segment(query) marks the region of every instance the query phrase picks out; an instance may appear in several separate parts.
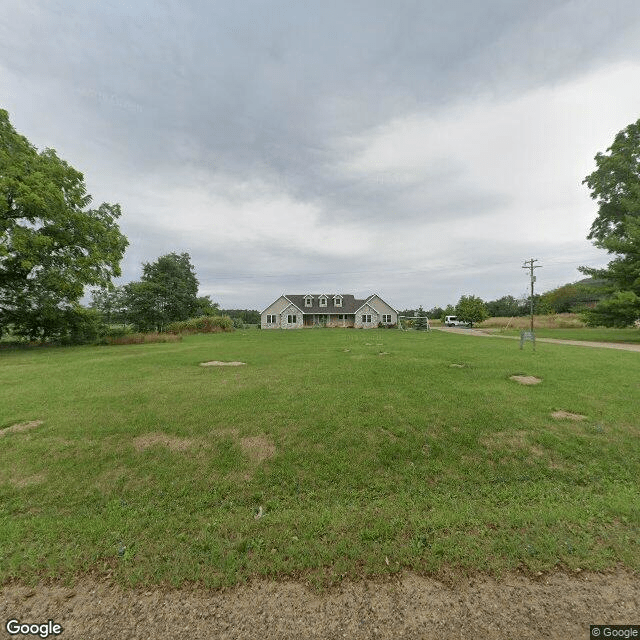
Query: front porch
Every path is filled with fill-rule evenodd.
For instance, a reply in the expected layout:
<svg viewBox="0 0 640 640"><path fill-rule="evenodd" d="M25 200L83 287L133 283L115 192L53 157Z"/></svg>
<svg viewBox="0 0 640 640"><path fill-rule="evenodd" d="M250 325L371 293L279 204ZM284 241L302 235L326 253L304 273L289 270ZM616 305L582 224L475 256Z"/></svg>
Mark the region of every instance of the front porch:
<svg viewBox="0 0 640 640"><path fill-rule="evenodd" d="M305 328L318 327L342 327L347 328L355 326L355 314L305 314L303 318L303 325Z"/></svg>

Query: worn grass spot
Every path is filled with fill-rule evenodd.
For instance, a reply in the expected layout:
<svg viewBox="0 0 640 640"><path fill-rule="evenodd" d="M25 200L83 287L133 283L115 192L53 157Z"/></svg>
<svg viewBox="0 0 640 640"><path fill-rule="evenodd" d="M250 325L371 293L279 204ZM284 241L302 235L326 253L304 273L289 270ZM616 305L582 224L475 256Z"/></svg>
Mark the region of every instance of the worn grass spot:
<svg viewBox="0 0 640 640"><path fill-rule="evenodd" d="M41 420L32 421L23 423L18 423L2 429L0 429L0 438L6 434L26 431L34 428L40 426L44 422Z"/></svg>
<svg viewBox="0 0 640 640"><path fill-rule="evenodd" d="M10 480L11 484L17 488L23 488L34 485L39 484L45 481L46 477L45 473L40 473L32 475L23 477L15 477Z"/></svg>
<svg viewBox="0 0 640 640"><path fill-rule="evenodd" d="M541 383L542 381L541 379L534 376L512 375L510 379L524 385L535 385Z"/></svg>
<svg viewBox="0 0 640 640"><path fill-rule="evenodd" d="M133 442L134 446L137 451L143 451L155 445L161 445L166 447L173 451L185 451L195 446L197 442L193 439L185 438L180 438L160 433L153 433L135 438Z"/></svg>
<svg viewBox="0 0 640 640"><path fill-rule="evenodd" d="M276 447L266 436L251 436L240 439L240 443L243 450L249 457L253 461L259 463L274 456L276 452Z"/></svg>
<svg viewBox="0 0 640 640"><path fill-rule="evenodd" d="M551 416L555 419L567 419L575 421L579 421L587 419L587 416L580 414L573 413L562 410L551 412Z"/></svg>
<svg viewBox="0 0 640 640"><path fill-rule="evenodd" d="M200 366L241 366L247 363L236 361L230 361L226 362L222 361L210 361L206 362L200 363Z"/></svg>
<svg viewBox="0 0 640 640"><path fill-rule="evenodd" d="M494 450L499 449L508 449L514 451L531 448L527 437L529 432L525 430L515 430L513 431L501 431L495 432L485 437L480 439L480 444L486 448Z"/></svg>

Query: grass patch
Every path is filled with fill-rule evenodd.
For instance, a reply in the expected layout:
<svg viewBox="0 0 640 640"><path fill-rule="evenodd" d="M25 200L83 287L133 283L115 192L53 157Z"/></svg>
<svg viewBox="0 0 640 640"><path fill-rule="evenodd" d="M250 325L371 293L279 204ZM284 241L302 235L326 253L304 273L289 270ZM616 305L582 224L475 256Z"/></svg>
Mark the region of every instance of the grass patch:
<svg viewBox="0 0 640 640"><path fill-rule="evenodd" d="M640 570L639 446L640 364L637 353L578 349L540 342L537 351L520 351L515 341L480 340L439 332L317 330L292 332L256 331L187 336L181 342L132 345L126 349L87 347L3 352L0 356L0 428L42 419L38 428L7 432L0 441L0 581L66 578L89 571L112 575L126 584L199 582L213 587L238 583L255 576L305 575L323 584L345 576L383 575L405 568L432 573L449 566L497 573L518 567L537 572L559 566L597 570L621 564ZM523 387L509 379L513 375L539 377L544 384ZM201 361L245 361L244 367L200 367ZM559 411L585 416L581 421L552 418Z"/></svg>

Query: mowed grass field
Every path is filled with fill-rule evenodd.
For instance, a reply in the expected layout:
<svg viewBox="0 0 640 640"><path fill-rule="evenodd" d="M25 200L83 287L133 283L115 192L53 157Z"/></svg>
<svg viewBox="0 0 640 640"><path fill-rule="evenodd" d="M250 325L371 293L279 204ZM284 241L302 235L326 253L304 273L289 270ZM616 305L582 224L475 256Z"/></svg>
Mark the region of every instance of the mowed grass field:
<svg viewBox="0 0 640 640"><path fill-rule="evenodd" d="M548 571L556 568L598 570L622 565L640 570L640 353L543 344L521 351L516 341L486 340L440 332L330 330L254 331L187 337L181 343L0 351L0 481L0 581L70 580L86 571L128 584L180 584L194 582L213 587L236 584L255 576L298 577L321 586L349 577L383 575L407 569L436 574L442 571ZM515 374L539 377L541 384L526 387L509 378ZM201 367L201 361L245 361L240 367ZM582 420L551 417L556 410L582 415ZM42 423L22 430L6 428L36 421Z"/></svg>

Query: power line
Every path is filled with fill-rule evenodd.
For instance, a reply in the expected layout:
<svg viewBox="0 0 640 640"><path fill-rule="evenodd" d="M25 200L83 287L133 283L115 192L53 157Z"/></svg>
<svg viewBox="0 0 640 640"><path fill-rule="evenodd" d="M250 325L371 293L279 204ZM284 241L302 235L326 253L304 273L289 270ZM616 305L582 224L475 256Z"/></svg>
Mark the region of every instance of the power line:
<svg viewBox="0 0 640 640"><path fill-rule="evenodd" d="M221 275L214 276L216 280L247 280L271 278L289 278L293 275L300 279L318 278L347 275L387 274L401 276L405 275L422 274L446 271L450 272L454 269L475 269L484 267L488 270L514 264L512 259L499 262L493 262L489 264L483 262L467 263L449 263L439 266L426 267L417 269L373 269L312 273L288 274L267 274L263 273L255 274L243 274ZM548 262L553 265L569 264L581 261L580 259L564 258L551 258ZM593 262L593 258L583 258L587 262Z"/></svg>

